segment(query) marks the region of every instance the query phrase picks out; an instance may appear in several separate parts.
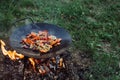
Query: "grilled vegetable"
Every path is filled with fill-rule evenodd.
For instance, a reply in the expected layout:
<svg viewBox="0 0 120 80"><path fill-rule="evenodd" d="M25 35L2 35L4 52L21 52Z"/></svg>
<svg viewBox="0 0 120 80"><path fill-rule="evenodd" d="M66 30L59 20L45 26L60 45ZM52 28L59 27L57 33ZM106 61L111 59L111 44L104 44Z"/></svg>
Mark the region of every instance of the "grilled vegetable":
<svg viewBox="0 0 120 80"><path fill-rule="evenodd" d="M20 43L21 43L23 48L29 48L30 49L39 51L45 53L49 51L51 51L49 50L55 46L61 45L60 44L61 38L57 38L56 36L50 35L49 36L48 31L44 30L45 31L39 31L38 33L32 32L29 34L23 39L22 40Z"/></svg>

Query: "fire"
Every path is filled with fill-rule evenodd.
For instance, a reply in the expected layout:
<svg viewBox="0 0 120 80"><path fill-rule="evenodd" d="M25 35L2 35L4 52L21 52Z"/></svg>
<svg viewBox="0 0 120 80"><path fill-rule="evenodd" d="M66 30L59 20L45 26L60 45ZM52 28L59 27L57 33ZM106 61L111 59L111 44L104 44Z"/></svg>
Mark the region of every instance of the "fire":
<svg viewBox="0 0 120 80"><path fill-rule="evenodd" d="M36 72L37 71L42 75L46 74L47 73L51 72L51 69L49 69L54 67L55 69L55 66L50 63L56 64L58 61L58 67L61 68L65 68L64 61L63 63L63 58L61 58L57 60L56 59L55 57L52 58L47 60L47 63L41 63L41 59L29 58L27 59L29 60L31 65L32 65L33 70ZM9 50L6 50L5 46L6 46L5 42L1 40L0 41L1 48L3 55L7 56L12 60L16 60L25 58L24 57L24 55L17 53L14 49L13 51ZM40 65L38 66L36 68L36 65Z"/></svg>
<svg viewBox="0 0 120 80"><path fill-rule="evenodd" d="M41 60L40 59L35 59L35 58L28 58L29 61L29 60L35 72L36 72L36 70L38 70L39 73L43 75L51 70L48 68L48 65L46 63L43 63L41 64ZM36 67L36 65L39 65L38 67ZM49 61L48 62L49 63ZM37 68L37 69L36 69Z"/></svg>
<svg viewBox="0 0 120 80"><path fill-rule="evenodd" d="M13 51L9 50L7 50L5 49L6 43L5 45L4 41L0 40L1 46L1 48L3 55L7 56L12 60L20 59L24 58L24 55L17 53L14 49Z"/></svg>
<svg viewBox="0 0 120 80"><path fill-rule="evenodd" d="M35 71L36 71L35 64L35 59L33 58L28 58L28 59L30 62L34 70Z"/></svg>

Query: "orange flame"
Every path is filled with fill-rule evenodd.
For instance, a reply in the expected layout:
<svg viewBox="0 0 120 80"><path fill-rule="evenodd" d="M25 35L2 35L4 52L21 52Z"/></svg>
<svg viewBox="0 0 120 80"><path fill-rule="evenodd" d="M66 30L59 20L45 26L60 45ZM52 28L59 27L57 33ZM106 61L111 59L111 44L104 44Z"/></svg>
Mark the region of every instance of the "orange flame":
<svg viewBox="0 0 120 80"><path fill-rule="evenodd" d="M15 51L7 50L5 49L6 43L5 45L4 41L0 40L1 46L1 48L3 55L7 56L12 60L20 59L24 58L24 55L18 53L14 50Z"/></svg>
<svg viewBox="0 0 120 80"><path fill-rule="evenodd" d="M63 58L60 58L59 62L59 66L62 67L63 65Z"/></svg>
<svg viewBox="0 0 120 80"><path fill-rule="evenodd" d="M46 66L45 64L41 64L43 65L39 65L39 67L38 72L43 75L48 72L49 72L49 70ZM40 61L34 58L28 58L28 59L30 62L35 72L36 72L36 64L40 64Z"/></svg>
<svg viewBox="0 0 120 80"><path fill-rule="evenodd" d="M35 64L35 59L33 58L28 58L28 59L30 62L34 70L35 71L36 71Z"/></svg>

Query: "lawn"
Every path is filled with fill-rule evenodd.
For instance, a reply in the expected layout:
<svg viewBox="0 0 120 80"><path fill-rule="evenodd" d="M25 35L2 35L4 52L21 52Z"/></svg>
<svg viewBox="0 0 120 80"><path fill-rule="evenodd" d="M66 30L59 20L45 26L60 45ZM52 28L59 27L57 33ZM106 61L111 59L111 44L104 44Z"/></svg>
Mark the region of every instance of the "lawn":
<svg viewBox="0 0 120 80"><path fill-rule="evenodd" d="M85 80L119 80L120 78L120 1L118 0L1 0L0 3L0 38L6 38L8 37L11 30L15 28L15 27L12 23L18 19L24 18L27 17L32 17L35 22L43 22L48 23L55 24L64 28L68 30L72 37L72 43L73 41L72 47L70 51L74 54L74 50L79 51L86 52L89 57L91 60L91 65L89 65L88 69L90 70L86 71L85 71L83 76Z"/></svg>

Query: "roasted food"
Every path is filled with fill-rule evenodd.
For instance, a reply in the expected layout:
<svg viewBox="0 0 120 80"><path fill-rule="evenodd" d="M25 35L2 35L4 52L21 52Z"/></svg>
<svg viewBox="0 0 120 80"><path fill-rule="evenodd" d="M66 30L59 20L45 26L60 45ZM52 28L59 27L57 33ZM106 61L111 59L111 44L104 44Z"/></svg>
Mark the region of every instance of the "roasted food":
<svg viewBox="0 0 120 80"><path fill-rule="evenodd" d="M22 40L20 43L21 43L23 48L28 48L34 50L41 51L39 52L45 53L49 51L50 51L50 49L56 46L60 45L61 39L62 38L57 38L56 36L52 35L49 34L47 30L43 30L45 31L39 31L38 33L32 32L30 34L26 35L27 36L23 39Z"/></svg>

